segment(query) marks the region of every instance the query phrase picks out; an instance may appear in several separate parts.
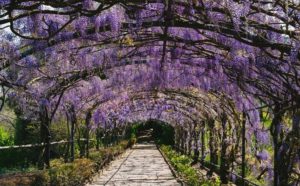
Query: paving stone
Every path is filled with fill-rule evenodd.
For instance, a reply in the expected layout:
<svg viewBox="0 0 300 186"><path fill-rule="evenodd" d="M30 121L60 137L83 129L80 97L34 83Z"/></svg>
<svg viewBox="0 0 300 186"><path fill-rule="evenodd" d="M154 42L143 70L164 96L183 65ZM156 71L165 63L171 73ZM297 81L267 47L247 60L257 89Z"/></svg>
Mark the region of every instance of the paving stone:
<svg viewBox="0 0 300 186"><path fill-rule="evenodd" d="M119 159L115 160L106 168L93 178L93 181L86 186L97 186L101 185L114 186L173 186L181 185L175 178L174 176L155 145L150 143L151 144L136 144L133 148L126 151Z"/></svg>

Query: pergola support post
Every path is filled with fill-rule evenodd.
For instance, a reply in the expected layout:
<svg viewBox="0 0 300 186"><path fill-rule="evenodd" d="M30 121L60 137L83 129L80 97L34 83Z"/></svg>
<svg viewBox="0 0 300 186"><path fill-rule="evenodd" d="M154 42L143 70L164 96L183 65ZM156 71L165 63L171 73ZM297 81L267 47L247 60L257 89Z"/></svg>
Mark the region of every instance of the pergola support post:
<svg viewBox="0 0 300 186"><path fill-rule="evenodd" d="M202 123L201 134L201 163L202 167L204 165L205 155L205 123L207 122L203 121Z"/></svg>
<svg viewBox="0 0 300 186"><path fill-rule="evenodd" d="M92 116L90 110L86 115L85 124L86 122L86 132L85 130L86 134L85 132L86 144L86 151L85 149L86 153L86 158L90 157L89 156L89 142L90 138L89 140L90 121Z"/></svg>
<svg viewBox="0 0 300 186"><path fill-rule="evenodd" d="M197 163L199 158L200 153L199 152L198 139L199 141L199 134L198 130L197 125L198 124L194 123L193 133L194 147L193 161L195 161L192 163Z"/></svg>
<svg viewBox="0 0 300 186"><path fill-rule="evenodd" d="M226 127L227 122L227 118L225 114L224 113L221 117L222 133L221 151L221 157L220 173L220 177L222 184L228 184L228 179L229 161L226 153L228 145L226 141L227 135L227 125Z"/></svg>
<svg viewBox="0 0 300 186"><path fill-rule="evenodd" d="M213 119L209 119L207 122L209 134L209 141L210 157L210 162L211 166L210 167L210 172L209 170L208 175L213 175L211 174L215 171L215 167L218 163L218 156L216 147L217 143L215 137L214 131L215 121Z"/></svg>
<svg viewBox="0 0 300 186"><path fill-rule="evenodd" d="M242 168L241 172L242 180L242 185L245 186L245 175L246 163L245 159L246 153L246 114L247 113L243 112L242 128Z"/></svg>
<svg viewBox="0 0 300 186"><path fill-rule="evenodd" d="M74 105L71 105L69 109L70 117L71 126L70 137L70 151L71 149L70 156L70 161L73 162L75 158L75 139L74 141L75 135L75 126L77 121L75 111Z"/></svg>
<svg viewBox="0 0 300 186"><path fill-rule="evenodd" d="M44 165L46 165L45 169L46 168L50 168L50 142L51 136L49 126L50 128L50 119L48 115L48 111L47 106L43 104L44 105L40 105L40 113L39 111L40 117L39 115L41 124L40 131L41 139L44 144L44 151L42 154L42 160L40 164L39 163L39 168L42 169L44 168Z"/></svg>

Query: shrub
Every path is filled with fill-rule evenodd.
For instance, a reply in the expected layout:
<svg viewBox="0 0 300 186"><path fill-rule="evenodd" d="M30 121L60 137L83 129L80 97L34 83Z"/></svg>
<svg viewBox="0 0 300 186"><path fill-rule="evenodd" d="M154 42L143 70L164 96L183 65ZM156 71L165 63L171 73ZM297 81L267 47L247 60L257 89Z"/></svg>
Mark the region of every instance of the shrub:
<svg viewBox="0 0 300 186"><path fill-rule="evenodd" d="M83 158L84 159L77 159L73 161L75 162L69 163L64 163L62 159L55 160L51 162L52 166L50 170L49 169L50 181L50 185L57 186L57 185L62 186L76 186L81 185L94 174L94 164L91 160Z"/></svg>
<svg viewBox="0 0 300 186"><path fill-rule="evenodd" d="M113 159L113 157L119 154L123 153L126 148L130 147L130 141L123 140L117 145L112 147L108 147L104 149L100 149L99 151L94 151L90 152L89 159L91 159L95 164L95 171L97 171L102 168L102 166L109 162L103 162L108 160L108 161Z"/></svg>
<svg viewBox="0 0 300 186"><path fill-rule="evenodd" d="M47 170L41 171L34 170L34 171L24 173L20 173L8 174L0 176L0 186L26 186L30 185L35 186L75 186L82 185L93 176L95 172L102 168L103 163L108 163L115 156L123 152L127 148L129 147L129 142L124 140L119 143L118 145L95 151L90 152L90 158L88 159L84 158L80 159L75 159L74 162L69 163L65 163L63 159L55 159L50 162L51 168Z"/></svg>
<svg viewBox="0 0 300 186"><path fill-rule="evenodd" d="M26 168L38 162L41 149L38 147L34 147L36 148L16 148L4 149L0 151L0 174L2 171L2 169L7 168Z"/></svg>
<svg viewBox="0 0 300 186"><path fill-rule="evenodd" d="M34 186L46 186L51 184L49 184L50 182L50 177L48 171L44 170L46 171L40 171L35 174L35 178L36 177L34 181L31 185Z"/></svg>
<svg viewBox="0 0 300 186"><path fill-rule="evenodd" d="M168 159L169 160L171 164L179 174L181 176L185 179L188 185L197 186L215 186L220 185L220 180L213 180L215 181L208 180L201 178L196 169L191 166L192 160L190 157L183 155L178 154L178 153L171 148L171 146L161 145L161 149Z"/></svg>
<svg viewBox="0 0 300 186"><path fill-rule="evenodd" d="M31 120L23 119L18 116L15 123L15 127L14 142L16 145L27 144L38 143L40 140L40 133L39 128L41 126L37 123L36 123L29 121Z"/></svg>
<svg viewBox="0 0 300 186"><path fill-rule="evenodd" d="M45 186L49 185L50 178L47 171L33 171L35 172L27 173L16 173L8 175L2 176L0 178L0 185L3 186L31 186L29 185L36 186Z"/></svg>
<svg viewBox="0 0 300 186"><path fill-rule="evenodd" d="M0 127L0 146L9 146L14 144L13 137L14 136L10 135L7 131L5 131L3 127Z"/></svg>

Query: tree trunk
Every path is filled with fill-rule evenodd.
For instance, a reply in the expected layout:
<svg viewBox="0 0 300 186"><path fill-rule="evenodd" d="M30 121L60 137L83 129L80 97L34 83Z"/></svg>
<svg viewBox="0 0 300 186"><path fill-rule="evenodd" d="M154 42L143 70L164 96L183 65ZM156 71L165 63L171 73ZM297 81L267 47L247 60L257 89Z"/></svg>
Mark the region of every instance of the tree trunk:
<svg viewBox="0 0 300 186"><path fill-rule="evenodd" d="M70 135L70 130L69 121L70 121L69 116L67 111L66 114L66 121L67 133L69 140L70 138L71 133ZM67 148L65 152L66 152L64 156L64 161L67 162L68 162L68 160L70 149L70 143L67 143Z"/></svg>
<svg viewBox="0 0 300 186"><path fill-rule="evenodd" d="M183 155L184 151L184 141L185 143L184 138L184 131L182 127L180 129L180 135L181 133L180 138L180 145L181 143L180 147L180 151Z"/></svg>
<svg viewBox="0 0 300 186"><path fill-rule="evenodd" d="M184 132L183 140L184 144L184 154L187 154L188 153L188 149L187 136L187 131L186 130L182 131Z"/></svg>
<svg viewBox="0 0 300 186"><path fill-rule="evenodd" d="M227 119L225 115L221 117L222 130L221 155L220 175L220 177L222 184L228 184L228 180L229 164L229 160L226 153L228 145L226 141L227 135L227 128L226 130Z"/></svg>
<svg viewBox="0 0 300 186"><path fill-rule="evenodd" d="M69 109L70 115L71 128L70 141L71 155L70 153L71 158L70 156L70 161L73 162L75 158L74 151L75 153L75 142L74 138L75 134L75 126L77 122L77 118L76 117L74 105L71 105Z"/></svg>
<svg viewBox="0 0 300 186"><path fill-rule="evenodd" d="M51 138L50 129L50 120L48 115L48 111L46 105L42 104L44 105L40 105L40 117L41 125L40 129L41 139L42 143L44 143L44 151L42 156L43 161L42 161L39 166L41 170L42 169L44 168L44 163L46 166L46 168L50 168L50 142Z"/></svg>
<svg viewBox="0 0 300 186"><path fill-rule="evenodd" d="M187 147L188 151L187 153L190 157L192 148L192 143L193 137L192 139L191 129L188 133L188 149Z"/></svg>
<svg viewBox="0 0 300 186"><path fill-rule="evenodd" d="M99 126L96 130L96 150L99 150L100 147L101 133Z"/></svg>
<svg viewBox="0 0 300 186"><path fill-rule="evenodd" d="M279 172L280 166L279 168L280 162L279 156L278 154L280 145L279 141L280 129L280 123L282 119L282 114L279 113L280 109L279 105L276 105L274 109L274 117L271 124L271 134L273 139L274 151L274 172L274 186L280 186L279 173Z"/></svg>
<svg viewBox="0 0 300 186"><path fill-rule="evenodd" d="M246 163L245 158L246 154L245 150L246 152L246 113L243 113L242 129L242 175L241 175L243 180L242 181L242 185L244 186L245 184L245 179L244 181L245 177Z"/></svg>
<svg viewBox="0 0 300 186"><path fill-rule="evenodd" d="M196 122L194 125L193 133L192 131L193 135L194 145L194 153L193 160L194 162L192 163L197 163L199 158L200 153L199 152L198 139L199 141L199 133Z"/></svg>
<svg viewBox="0 0 300 186"><path fill-rule="evenodd" d="M89 111L86 116L86 121L85 119L86 127L86 132L85 136L86 140L86 158L90 157L89 156L89 131L91 116L92 116L90 111Z"/></svg>
<svg viewBox="0 0 300 186"><path fill-rule="evenodd" d="M180 140L179 135L179 131L177 126L175 126L175 131L174 140L175 144L174 145L176 150L178 151L179 149Z"/></svg>
<svg viewBox="0 0 300 186"><path fill-rule="evenodd" d="M280 152L278 152L278 159L281 159L278 163L278 179L279 185L292 185L288 182L292 180L290 179L293 169L295 169L295 164L297 164L297 156L299 156L300 150L300 138L299 134L300 126L300 113L297 113L293 115L292 124L292 129L291 131L287 133L286 137L280 143Z"/></svg>
<svg viewBox="0 0 300 186"><path fill-rule="evenodd" d="M209 138L210 157L210 162L212 165L210 171L209 170L208 175L212 175L212 174L215 170L215 165L219 164L218 163L218 159L217 148L216 149L217 144L215 139L216 137L214 131L214 127L215 123L214 123L215 121L211 119L209 120L208 121Z"/></svg>
<svg viewBox="0 0 300 186"><path fill-rule="evenodd" d="M201 164L204 165L205 155L205 123L203 120L203 125L201 131Z"/></svg>

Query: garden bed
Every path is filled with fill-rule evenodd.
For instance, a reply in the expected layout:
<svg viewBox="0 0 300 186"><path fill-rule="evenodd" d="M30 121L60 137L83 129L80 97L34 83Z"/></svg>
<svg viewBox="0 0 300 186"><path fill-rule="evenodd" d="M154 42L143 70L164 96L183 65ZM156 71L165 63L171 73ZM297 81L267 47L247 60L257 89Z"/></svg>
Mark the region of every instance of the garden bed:
<svg viewBox="0 0 300 186"><path fill-rule="evenodd" d="M30 185L35 186L76 186L83 185L87 182L100 170L110 162L115 159L115 157L123 153L126 149L132 145L130 141L125 141L125 140L114 146L98 150L91 151L89 158L83 158L75 159L74 162L65 163L63 159L55 159L51 161L51 168L46 170L36 170L29 172L23 172L6 174L0 176L0 186L26 186Z"/></svg>
<svg viewBox="0 0 300 186"><path fill-rule="evenodd" d="M171 148L171 146L161 145L160 150L163 154L163 155L167 160L167 161L173 168L177 173L174 174L179 177L183 180L183 182L187 184L187 185L200 186L204 186L202 185L209 186L219 186L220 184L220 180L211 180L205 179L204 180L203 175L199 174L199 171L195 168L192 165L193 160L189 157L185 155L181 155Z"/></svg>

